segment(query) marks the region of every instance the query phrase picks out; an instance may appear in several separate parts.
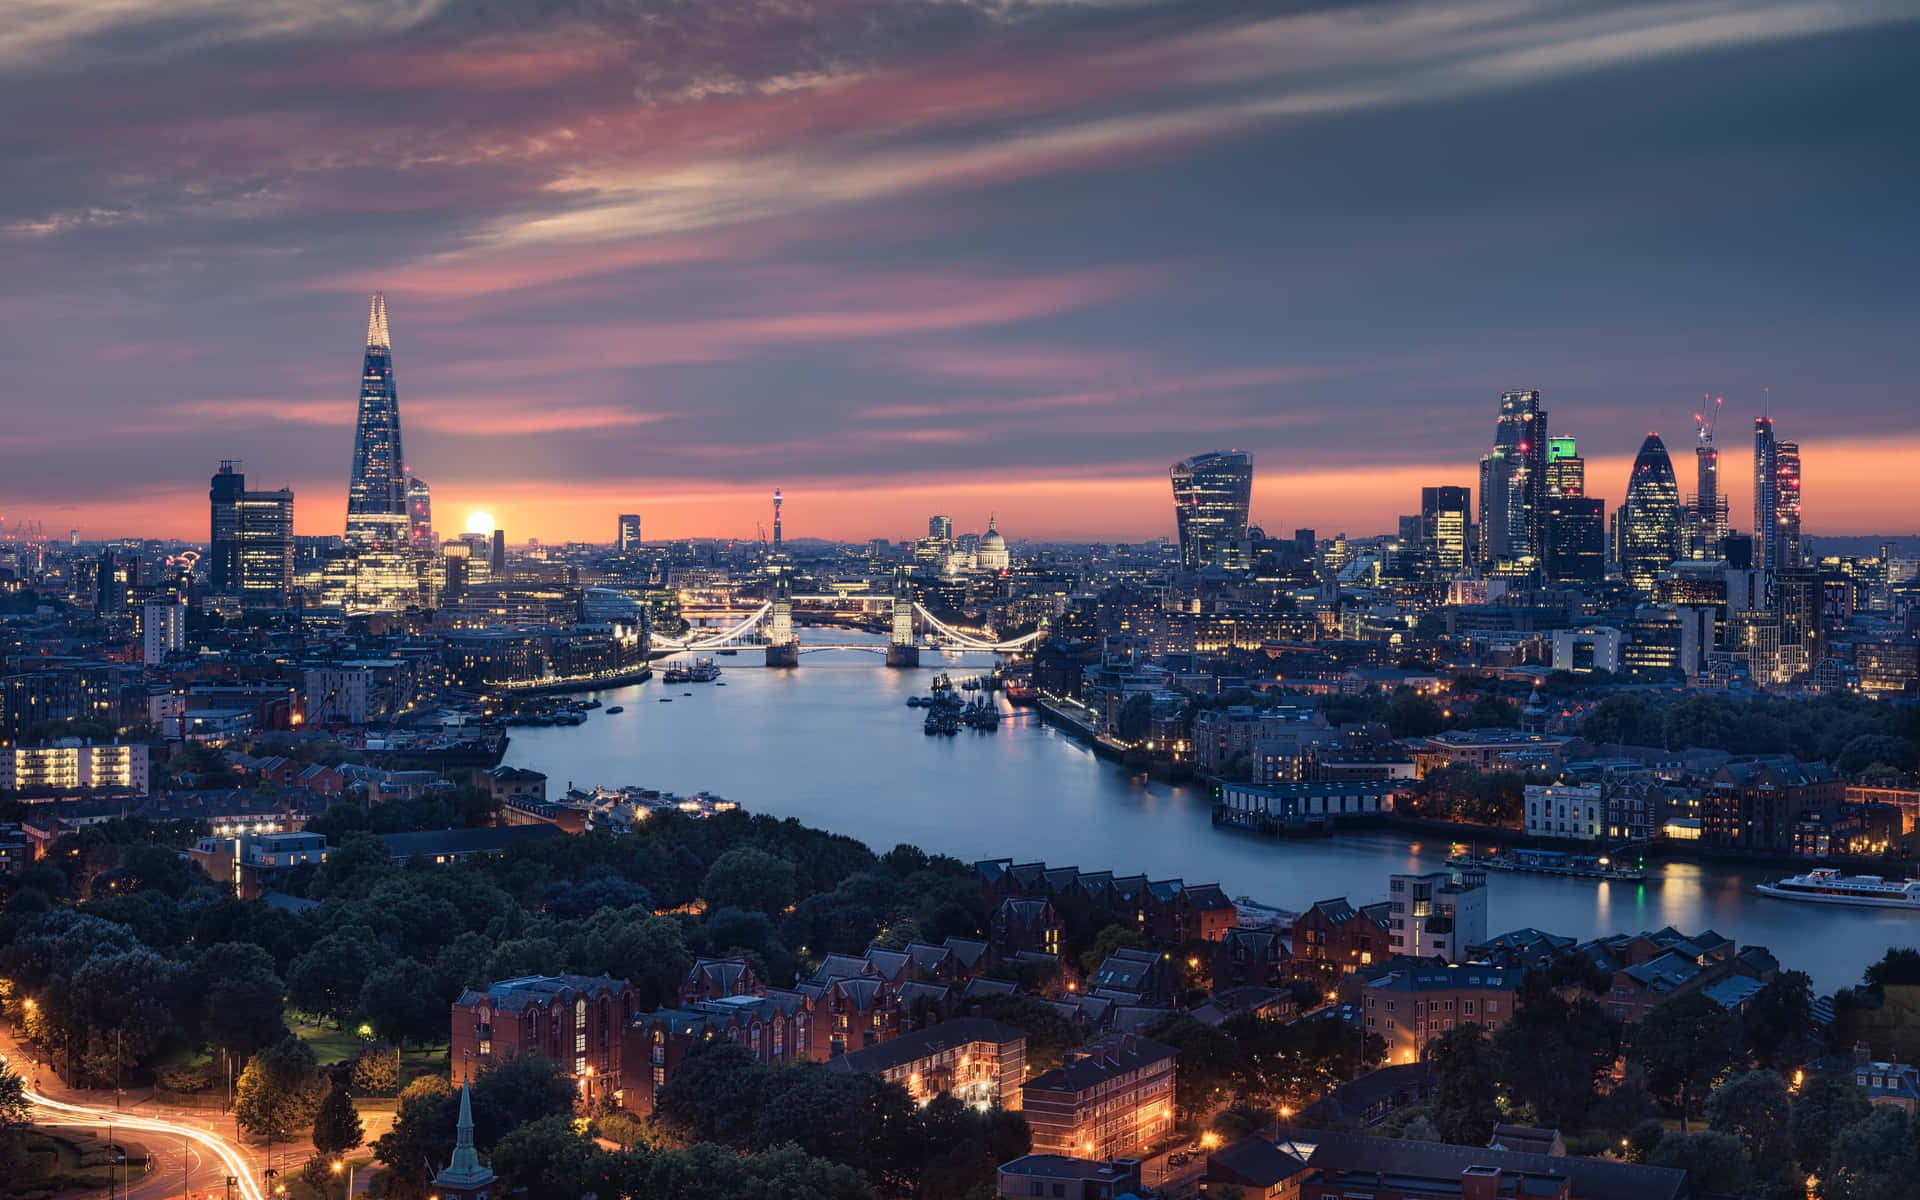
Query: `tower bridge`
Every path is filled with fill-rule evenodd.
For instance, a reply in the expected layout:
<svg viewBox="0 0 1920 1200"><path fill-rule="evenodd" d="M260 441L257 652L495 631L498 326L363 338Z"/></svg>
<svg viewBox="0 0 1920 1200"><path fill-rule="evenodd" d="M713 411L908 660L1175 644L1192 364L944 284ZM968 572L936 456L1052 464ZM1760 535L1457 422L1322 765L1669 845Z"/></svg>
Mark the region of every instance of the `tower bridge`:
<svg viewBox="0 0 1920 1200"><path fill-rule="evenodd" d="M722 610L733 622L718 629L693 629L679 638L654 637L654 646L673 653L746 648L757 645L766 647L769 666L796 666L799 654L831 649L885 652L889 666L916 667L921 648L1014 654L1031 648L1045 632L1040 629L1010 640L968 632L941 621L904 590L892 597L873 597L891 602L891 630L888 642L800 643L795 632L793 605L796 600L827 600L831 597L796 597L782 589L777 581L773 598L750 610ZM717 613L703 612L702 619L711 619Z"/></svg>

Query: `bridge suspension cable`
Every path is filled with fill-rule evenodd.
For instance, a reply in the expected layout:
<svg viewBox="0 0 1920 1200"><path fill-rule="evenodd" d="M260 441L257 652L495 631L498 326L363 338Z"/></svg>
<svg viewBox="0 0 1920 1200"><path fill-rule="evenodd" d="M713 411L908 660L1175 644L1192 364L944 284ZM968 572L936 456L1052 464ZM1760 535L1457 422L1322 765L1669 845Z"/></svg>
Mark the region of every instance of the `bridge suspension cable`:
<svg viewBox="0 0 1920 1200"><path fill-rule="evenodd" d="M1038 640L1042 631L1036 630L1017 638L999 642L988 641L975 635L968 634L946 624L935 617L921 604L916 601L913 606L913 611L933 629L967 649L991 651L1009 651L1028 645Z"/></svg>
<svg viewBox="0 0 1920 1200"><path fill-rule="evenodd" d="M680 651L694 651L721 647L731 642L754 627L771 611L772 603L768 601L748 616L722 632L698 639L674 639L659 637L654 639L657 644L668 649Z"/></svg>

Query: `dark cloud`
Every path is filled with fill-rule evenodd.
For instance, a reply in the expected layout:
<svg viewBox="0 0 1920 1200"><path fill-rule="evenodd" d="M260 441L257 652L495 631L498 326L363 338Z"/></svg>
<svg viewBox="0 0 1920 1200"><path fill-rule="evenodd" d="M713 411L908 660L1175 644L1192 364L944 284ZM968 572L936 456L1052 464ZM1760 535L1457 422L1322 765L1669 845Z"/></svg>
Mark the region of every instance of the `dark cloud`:
<svg viewBox="0 0 1920 1200"><path fill-rule="evenodd" d="M1911 438L1915 156L1910 74L1920 32L1898 4L1360 5L804 2L379 4L158 0L149 7L70 4L0 34L0 139L0 352L10 361L6 507L128 501L95 517L128 528L176 492L190 506L206 462L240 453L263 475L319 489L307 514L330 512L345 462L364 291L392 296L402 403L420 473L473 496L536 486L651 492L778 477L828 489L859 480L1145 479L1190 449L1229 442L1254 448L1269 479L1353 467L1318 503L1363 530L1405 507L1357 469L1420 464L1464 482L1501 387L1543 387L1558 427L1583 434L1595 455L1628 454L1650 424L1679 430L1701 391L1727 393L1732 417L1769 406L1809 447L1809 528L1871 525L1865 491L1821 505L1816 450ZM1154 533L1160 517L1128 509L1110 533ZM171 527L199 528L198 507L181 508ZM83 486L107 460L112 487Z"/></svg>

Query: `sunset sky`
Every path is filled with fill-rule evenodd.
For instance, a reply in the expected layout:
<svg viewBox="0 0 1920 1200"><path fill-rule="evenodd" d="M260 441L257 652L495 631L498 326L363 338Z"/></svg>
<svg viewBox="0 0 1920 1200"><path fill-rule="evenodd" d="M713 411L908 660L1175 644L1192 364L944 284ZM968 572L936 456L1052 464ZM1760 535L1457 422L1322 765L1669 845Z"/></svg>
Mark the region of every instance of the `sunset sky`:
<svg viewBox="0 0 1920 1200"><path fill-rule="evenodd" d="M1807 533L1912 533L1920 519L1920 240L1913 209L1920 187L1920 10L1910 0L1837 3L1160 3L1151 0L583 0L518 4L421 0L32 0L0 23L0 397L0 517L93 536L207 536L206 479L221 458L239 458L254 485L295 487L300 533L341 531L368 292L386 291L409 465L432 484L440 530L487 509L514 538L612 540L617 512L640 511L647 537L752 536L774 486L787 493L787 535L858 539L923 534L928 512L1021 538L1139 539L1173 534L1166 466L1193 451L1237 447L1256 454L1254 517L1270 530L1383 533L1428 484L1472 484L1504 388L1541 388L1554 432L1580 436L1592 493L1618 503L1640 438L1659 429L1691 487L1692 416L1705 393L1725 395L1721 460L1737 528L1750 524L1751 417L1766 411L1803 448Z"/></svg>

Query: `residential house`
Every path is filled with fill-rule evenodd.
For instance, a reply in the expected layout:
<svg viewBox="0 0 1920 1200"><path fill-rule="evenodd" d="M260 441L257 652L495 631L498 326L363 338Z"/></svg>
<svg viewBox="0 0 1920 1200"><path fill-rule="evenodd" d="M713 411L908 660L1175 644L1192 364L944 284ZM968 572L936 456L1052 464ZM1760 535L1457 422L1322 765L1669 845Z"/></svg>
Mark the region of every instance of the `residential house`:
<svg viewBox="0 0 1920 1200"><path fill-rule="evenodd" d="M1176 1050L1149 1039L1130 1035L1112 1035L1069 1054L1063 1064L1024 1083L1021 1102L1032 1134L1032 1152L1095 1159L1121 1157L1156 1143L1172 1133L1174 1117L1174 1079Z"/></svg>
<svg viewBox="0 0 1920 1200"><path fill-rule="evenodd" d="M983 1104L1018 1111L1022 1097L1020 1086L1026 1072L1026 1035L1022 1031L989 1019L963 1017L911 1032L874 1046L851 1050L829 1061L828 1070L876 1074L903 1087L914 1102L921 1103L947 1092L969 1105Z"/></svg>
<svg viewBox="0 0 1920 1200"><path fill-rule="evenodd" d="M1450 965L1446 967L1413 967L1394 970L1362 988L1362 1008L1366 1031L1380 1036L1386 1043L1389 1063L1410 1063L1423 1059L1429 1041L1461 1024L1476 1023L1490 1030L1503 1025L1513 1014L1521 974L1496 967Z"/></svg>

